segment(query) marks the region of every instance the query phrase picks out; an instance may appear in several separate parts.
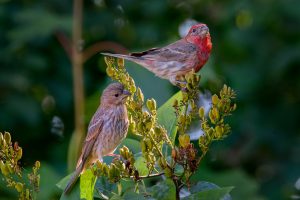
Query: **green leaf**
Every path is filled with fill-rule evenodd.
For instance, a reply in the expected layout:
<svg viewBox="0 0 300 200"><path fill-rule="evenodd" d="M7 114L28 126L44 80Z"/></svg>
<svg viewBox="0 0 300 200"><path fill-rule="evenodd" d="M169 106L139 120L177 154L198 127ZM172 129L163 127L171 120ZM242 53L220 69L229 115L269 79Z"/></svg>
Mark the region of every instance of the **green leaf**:
<svg viewBox="0 0 300 200"><path fill-rule="evenodd" d="M64 195L63 192L60 198L60 200L69 200L78 199L78 198L80 195L80 191L79 184L75 184L72 190L69 195ZM64 190L67 185L69 180L73 174L69 174L69 175L65 177L56 184L57 187L63 190Z"/></svg>
<svg viewBox="0 0 300 200"><path fill-rule="evenodd" d="M176 196L176 191L175 186L172 180L171 179L167 179L163 181L162 181L148 189L148 190L152 195L155 199L164 200L174 200Z"/></svg>
<svg viewBox="0 0 300 200"><path fill-rule="evenodd" d="M137 169L139 173L139 175L144 176L149 174L149 171L147 167L145 158L139 153L140 154L135 154L134 156L136 161L135 161L134 165Z"/></svg>
<svg viewBox="0 0 300 200"><path fill-rule="evenodd" d="M90 169L87 169L82 175L81 173L80 180L80 198L88 200L93 200L94 187L96 182L96 177Z"/></svg>
<svg viewBox="0 0 300 200"><path fill-rule="evenodd" d="M173 107L174 100L177 99L179 102L182 98L182 92L180 91L174 95L158 109L157 113L158 119L158 123L164 126L168 132L171 142L174 144L176 136L177 130L177 119L174 111L175 111Z"/></svg>
<svg viewBox="0 0 300 200"><path fill-rule="evenodd" d="M183 199L187 200L191 200L195 199L204 200L231 200L231 195L230 197L229 192L235 187L225 187L221 188L217 185L213 183L202 181L201 181L194 185L190 188L190 192L193 193L187 197L183 198Z"/></svg>
<svg viewBox="0 0 300 200"><path fill-rule="evenodd" d="M227 196L229 193L234 187L224 187L222 188L218 188L201 191L190 195L190 196L183 198L183 200L229 200L232 198L229 196Z"/></svg>

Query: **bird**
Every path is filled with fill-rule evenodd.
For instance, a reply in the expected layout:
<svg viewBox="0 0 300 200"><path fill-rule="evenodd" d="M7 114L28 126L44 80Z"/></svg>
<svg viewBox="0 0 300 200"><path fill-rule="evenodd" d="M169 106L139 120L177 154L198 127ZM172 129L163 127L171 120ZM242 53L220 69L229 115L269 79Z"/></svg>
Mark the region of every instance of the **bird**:
<svg viewBox="0 0 300 200"><path fill-rule="evenodd" d="M100 104L92 118L89 124L87 133L80 156L77 163L76 169L64 190L64 194L69 194L75 184L81 173L82 173L89 167L98 160L102 161L102 158L113 153L117 147L127 135L128 127L129 122L128 117L126 105L126 99L132 94L128 91L127 91L121 83L112 83L106 87L102 94Z"/></svg>
<svg viewBox="0 0 300 200"><path fill-rule="evenodd" d="M179 40L164 47L158 48L154 48L141 52L136 53L132 53L128 55L107 53L100 53L106 56L121 58L134 62L144 67L155 74L157 76L163 79L167 79L174 85L178 85L181 83L180 78L186 74L191 71L198 72L205 64L209 58L212 48L212 44L209 29L207 25L202 23L198 23L200 24L193 25L185 37Z"/></svg>

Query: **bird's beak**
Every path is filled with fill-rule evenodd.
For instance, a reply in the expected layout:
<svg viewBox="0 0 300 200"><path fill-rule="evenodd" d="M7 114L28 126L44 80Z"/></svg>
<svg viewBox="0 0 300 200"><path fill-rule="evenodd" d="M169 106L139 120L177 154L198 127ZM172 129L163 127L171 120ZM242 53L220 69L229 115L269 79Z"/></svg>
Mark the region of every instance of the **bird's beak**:
<svg viewBox="0 0 300 200"><path fill-rule="evenodd" d="M124 89L123 91L123 95L127 97L127 96L131 96L131 93L127 90Z"/></svg>
<svg viewBox="0 0 300 200"><path fill-rule="evenodd" d="M201 34L203 35L207 35L205 34L209 33L209 28L207 26L203 26L201 29Z"/></svg>

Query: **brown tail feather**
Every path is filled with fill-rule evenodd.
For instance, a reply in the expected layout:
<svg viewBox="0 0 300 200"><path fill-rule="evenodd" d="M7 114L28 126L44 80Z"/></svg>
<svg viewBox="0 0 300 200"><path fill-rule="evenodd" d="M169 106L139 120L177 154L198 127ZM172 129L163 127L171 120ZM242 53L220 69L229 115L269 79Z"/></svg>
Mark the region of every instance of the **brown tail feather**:
<svg viewBox="0 0 300 200"><path fill-rule="evenodd" d="M100 53L103 55L113 57L122 58L127 60L134 61L140 60L140 58L134 56L119 54L105 53Z"/></svg>
<svg viewBox="0 0 300 200"><path fill-rule="evenodd" d="M76 169L76 170L70 179L65 189L64 190L64 194L68 195L69 194L76 183L78 178L79 178L80 174L82 170L81 168L83 167L80 167Z"/></svg>

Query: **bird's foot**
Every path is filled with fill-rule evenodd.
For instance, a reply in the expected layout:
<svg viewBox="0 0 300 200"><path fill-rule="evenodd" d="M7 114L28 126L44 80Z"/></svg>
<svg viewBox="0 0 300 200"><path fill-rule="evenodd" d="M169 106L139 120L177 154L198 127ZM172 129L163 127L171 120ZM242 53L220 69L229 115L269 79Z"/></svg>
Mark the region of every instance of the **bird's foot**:
<svg viewBox="0 0 300 200"><path fill-rule="evenodd" d="M187 92L187 86L186 88L187 82L185 81L176 80L175 83L176 86L180 88L179 89L183 92Z"/></svg>

